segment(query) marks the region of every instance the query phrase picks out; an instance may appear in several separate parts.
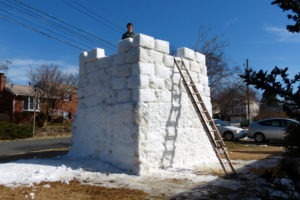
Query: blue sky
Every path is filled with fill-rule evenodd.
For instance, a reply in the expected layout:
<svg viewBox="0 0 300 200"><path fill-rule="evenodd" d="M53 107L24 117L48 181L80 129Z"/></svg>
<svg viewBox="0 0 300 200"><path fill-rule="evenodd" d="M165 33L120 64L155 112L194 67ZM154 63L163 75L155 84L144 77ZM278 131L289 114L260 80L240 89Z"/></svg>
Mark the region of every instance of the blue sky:
<svg viewBox="0 0 300 200"><path fill-rule="evenodd" d="M156 38L169 41L176 47L193 47L197 40L199 27L204 26L212 28L211 34L223 34L229 45L225 50L230 66L243 66L245 59L249 58L250 66L256 70L261 69L271 70L275 65L282 67L289 67L289 72L293 75L300 71L299 63L300 53L300 34L293 34L286 31L285 27L289 22L282 10L276 6L272 5L270 0L245 0L241 1L233 0L187 0L183 1L177 0L133 0L129 1L113 0L109 1L95 0L72 0L81 2L118 26L123 27L125 33L127 21L133 23L135 32L150 35ZM68 73L76 72L78 68L78 56L81 51L14 24L0 20L0 60L9 59L13 61L8 74L9 78L16 84L27 84L26 72L29 66L46 63L56 63L62 66L63 70ZM76 26L116 44L122 35L110 29L98 22L64 4L62 0L43 1L39 0L21 0L24 2Z"/></svg>

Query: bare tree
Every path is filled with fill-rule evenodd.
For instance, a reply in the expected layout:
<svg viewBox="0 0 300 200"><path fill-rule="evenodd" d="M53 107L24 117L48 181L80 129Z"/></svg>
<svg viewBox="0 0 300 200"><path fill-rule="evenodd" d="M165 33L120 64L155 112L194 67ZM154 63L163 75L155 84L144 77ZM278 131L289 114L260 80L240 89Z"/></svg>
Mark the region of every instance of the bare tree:
<svg viewBox="0 0 300 200"><path fill-rule="evenodd" d="M10 60L6 59L1 61L0 62L0 72L4 72L6 75L7 77L8 68L9 70L9 65L13 64L12 63ZM8 79L6 79L6 82L8 82Z"/></svg>
<svg viewBox="0 0 300 200"><path fill-rule="evenodd" d="M200 27L198 35L198 39L194 48L194 50L203 54L206 55L206 59L207 71L209 79L210 89L211 87L212 96L218 93L218 91L222 91L222 88L227 86L232 81L231 77L238 71L239 71L239 67L229 67L224 51L225 48L228 47L228 43L224 39L222 35L215 35L210 37L209 35L211 28Z"/></svg>
<svg viewBox="0 0 300 200"><path fill-rule="evenodd" d="M44 112L47 118L55 108L61 101L65 94L76 89L78 80L78 75L69 74L69 75L64 74L58 65L52 64L45 64L35 67L30 68L27 73L29 80L34 86L37 90L38 96L40 100L40 104L41 108Z"/></svg>
<svg viewBox="0 0 300 200"><path fill-rule="evenodd" d="M242 82L242 81L237 82L239 83L234 83L225 87L220 91L213 96L212 97L212 102L213 110L219 110L221 114L225 115L224 116L236 106L235 101L238 101L238 105L247 105L247 96L246 87ZM249 98L250 102L251 102L258 99L257 96L257 90L252 89L250 88L249 94Z"/></svg>

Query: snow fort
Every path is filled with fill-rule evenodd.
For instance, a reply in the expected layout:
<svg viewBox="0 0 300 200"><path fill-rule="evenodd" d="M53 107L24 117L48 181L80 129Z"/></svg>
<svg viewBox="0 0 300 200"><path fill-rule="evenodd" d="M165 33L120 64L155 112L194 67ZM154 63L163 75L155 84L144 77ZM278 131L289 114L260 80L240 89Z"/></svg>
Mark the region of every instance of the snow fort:
<svg viewBox="0 0 300 200"><path fill-rule="evenodd" d="M173 56L169 55L169 42L156 39L143 34L139 34L134 37L119 41L117 55L105 56L104 50L97 48L87 52L83 52L80 56L78 100L78 109L73 122L72 145L68 155L72 157L95 159L107 162L131 174L141 174L159 169L187 169L203 171L212 171L221 170L220 164L201 122L198 117L193 107L182 82L180 75L175 65ZM211 115L210 89L208 85L207 69L205 65L205 56L187 48L179 48L175 59L185 63Z"/></svg>

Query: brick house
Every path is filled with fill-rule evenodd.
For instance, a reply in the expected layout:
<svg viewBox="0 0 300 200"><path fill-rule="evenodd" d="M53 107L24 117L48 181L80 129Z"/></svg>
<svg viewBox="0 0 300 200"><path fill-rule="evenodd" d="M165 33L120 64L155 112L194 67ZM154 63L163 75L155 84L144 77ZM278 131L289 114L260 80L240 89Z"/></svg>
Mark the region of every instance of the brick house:
<svg viewBox="0 0 300 200"><path fill-rule="evenodd" d="M33 114L34 110L34 101L35 92L33 87L29 85L30 86L11 84L7 84L5 75L2 73L0 73L0 114L4 115L9 116L10 121L16 122L21 121L22 116L27 115ZM74 88L63 95L63 98L59 98L55 97L57 102L53 105L51 114L53 118L61 116L70 122L75 113L77 108L77 92L76 88ZM36 112L41 112L43 106L40 105L40 99L38 99L37 107Z"/></svg>

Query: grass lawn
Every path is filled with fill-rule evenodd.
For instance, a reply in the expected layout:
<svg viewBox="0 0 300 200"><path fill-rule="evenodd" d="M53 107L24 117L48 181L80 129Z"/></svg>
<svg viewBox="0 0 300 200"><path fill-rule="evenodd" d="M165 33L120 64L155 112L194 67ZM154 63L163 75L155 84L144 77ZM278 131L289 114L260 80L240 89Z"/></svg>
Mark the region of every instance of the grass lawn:
<svg viewBox="0 0 300 200"><path fill-rule="evenodd" d="M225 141L226 147L227 145L229 155L232 160L258 160L263 159L270 156L281 155L285 149L284 147L270 143L271 144L256 144L255 142Z"/></svg>

